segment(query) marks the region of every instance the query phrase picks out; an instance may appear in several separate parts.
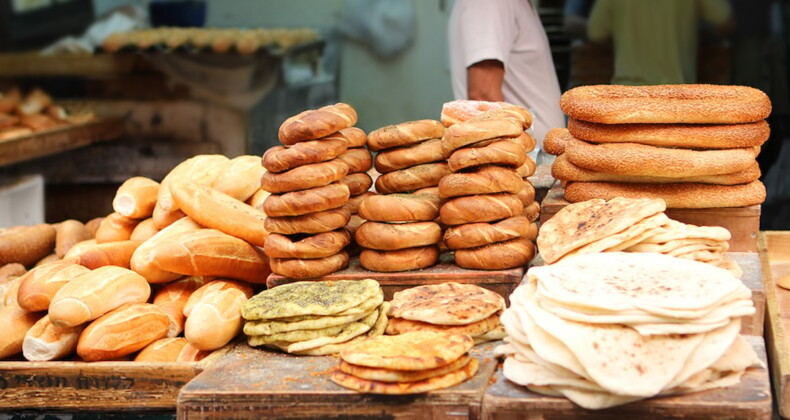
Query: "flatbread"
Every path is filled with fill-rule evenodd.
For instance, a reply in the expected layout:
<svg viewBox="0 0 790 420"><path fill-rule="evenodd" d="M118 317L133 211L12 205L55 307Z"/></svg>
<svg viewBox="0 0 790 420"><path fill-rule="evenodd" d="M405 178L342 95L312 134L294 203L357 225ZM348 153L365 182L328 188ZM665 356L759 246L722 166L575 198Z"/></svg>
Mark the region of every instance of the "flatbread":
<svg viewBox="0 0 790 420"><path fill-rule="evenodd" d="M247 301L242 307L242 317L247 320L273 319L307 315L331 315L340 314L373 298L382 294L380 286L375 280L369 279L362 280L314 281L295 282L275 287L261 292Z"/></svg>
<svg viewBox="0 0 790 420"><path fill-rule="evenodd" d="M642 242L649 243L663 243L674 240L681 239L688 239L697 238L706 239L717 242L728 242L731 238L731 233L726 228L717 226L698 226L673 220L669 220L660 233L646 239Z"/></svg>
<svg viewBox="0 0 790 420"><path fill-rule="evenodd" d="M245 322L243 329L244 333L248 335L270 335L284 332L300 330L316 330L336 326L341 326L365 317L370 313L360 313L352 315L334 316L310 316L309 319L304 319L299 321L287 322L276 320L269 320L249 321Z"/></svg>
<svg viewBox="0 0 790 420"><path fill-rule="evenodd" d="M422 370L436 368L450 363L462 356L473 346L473 339L466 335L455 335L426 331L416 331L398 335L373 337L348 346L341 351L340 356L343 360L349 363L369 367L402 370Z"/></svg>
<svg viewBox="0 0 790 420"><path fill-rule="evenodd" d="M391 317L442 325L465 325L480 321L489 317L505 307L505 299L497 293L479 286L471 284L461 284L454 282L425 285L403 290L395 293L391 302L392 306L389 313Z"/></svg>
<svg viewBox="0 0 790 420"><path fill-rule="evenodd" d="M383 302L378 310L378 318L373 326L370 330L363 334L341 343L329 344L301 351L296 351L291 354L299 355L320 356L339 353L345 346L359 341L369 337L373 337L383 335L387 326L388 320L387 313L389 309L389 302Z"/></svg>
<svg viewBox="0 0 790 420"><path fill-rule="evenodd" d="M481 335L473 336L474 341L475 345L491 341L501 340L507 337L507 333L503 325L500 325L493 329Z"/></svg>
<svg viewBox="0 0 790 420"><path fill-rule="evenodd" d="M394 318L390 319L387 327L386 333L391 335L400 334L412 331L431 331L442 332L450 334L465 334L473 337L481 335L496 328L501 325L499 318L499 314L497 313L480 321L465 325L453 325L449 326L439 325L424 322L408 320L400 318Z"/></svg>
<svg viewBox="0 0 790 420"><path fill-rule="evenodd" d="M460 369L472 360L467 354L447 365L438 368L418 371L403 371L379 368L375 368L353 365L342 360L338 368L344 372L357 378L385 382L414 382L446 374Z"/></svg>
<svg viewBox="0 0 790 420"><path fill-rule="evenodd" d="M636 199L614 198L608 202L602 199L594 199L582 202L569 204L560 210L551 218L542 224L537 241L538 248L542 257L547 264L551 264L558 260L571 251L593 242L623 231L630 226L646 218L665 211L666 205L662 199Z"/></svg>
<svg viewBox="0 0 790 420"><path fill-rule="evenodd" d="M623 243L628 242L641 235L645 232L661 226L669 219L664 213L660 213L643 219L621 231L597 240L575 249L565 254L560 260L569 256L581 254L599 253Z"/></svg>
<svg viewBox="0 0 790 420"><path fill-rule="evenodd" d="M479 366L478 360L473 358L470 362L458 370L439 376L413 382L401 383L384 382L361 379L343 372L339 369L334 371L330 377L332 381L341 386L365 393L400 395L421 393L446 388L457 385L465 381L474 376Z"/></svg>

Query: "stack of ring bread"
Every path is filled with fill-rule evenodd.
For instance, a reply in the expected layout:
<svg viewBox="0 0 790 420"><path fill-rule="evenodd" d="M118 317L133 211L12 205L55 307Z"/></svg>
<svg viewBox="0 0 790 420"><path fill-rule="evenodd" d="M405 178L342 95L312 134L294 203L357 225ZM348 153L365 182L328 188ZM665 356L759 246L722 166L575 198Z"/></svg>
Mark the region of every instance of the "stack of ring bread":
<svg viewBox="0 0 790 420"><path fill-rule="evenodd" d="M544 147L547 152L558 156L552 167L553 176L565 183L565 198L572 203L595 198L610 199L618 196L635 198L640 197L664 199L670 208L742 207L762 203L765 198L765 188L759 180L760 170L755 159L770 133L765 119L771 112L770 100L762 91L742 86L691 85L629 86L598 85L571 89L562 96L561 107L570 118L567 129L553 129L545 136Z"/></svg>
<svg viewBox="0 0 790 420"><path fill-rule="evenodd" d="M261 160L266 171L261 178L261 188L271 193L264 202L263 209L266 214L264 225L269 234L263 248L270 259L272 271L285 277L300 279L320 277L348 267L349 255L345 250L351 241L350 233L345 229L352 213L347 205L350 193L347 175L351 164L357 169L365 166L364 151L359 149L364 132L354 127L357 121L357 112L349 105L342 103L305 111L285 120L280 127L278 135L284 146L275 146L266 151ZM353 145L352 152L348 155L349 145Z"/></svg>
<svg viewBox="0 0 790 420"><path fill-rule="evenodd" d="M535 147L535 139L524 131L532 124L532 115L524 108L510 106L481 113L465 121L456 122L447 129L442 139L442 148L448 156L448 165L452 173L442 178L438 186L439 196L445 200L440 210L441 221L447 228L444 237L445 246L454 251L455 263L462 268L495 270L525 266L535 255L534 239L537 235L537 227L533 222L537 219L539 207L534 200L535 190L524 174L519 174L518 169L531 160L526 154ZM534 172L534 161L531 165Z"/></svg>
<svg viewBox="0 0 790 420"><path fill-rule="evenodd" d="M361 202L368 196L375 194L371 189L373 182L372 177L367 173L372 167L373 156L366 146L367 142L367 137L363 130L354 127L343 130L348 140L348 149L337 158L348 166L348 170L347 174L340 182L346 185L349 190L349 197L347 205L352 216L358 213L358 209Z"/></svg>
<svg viewBox="0 0 790 420"><path fill-rule="evenodd" d="M112 203L114 213L85 223L70 219L57 224L12 228L0 233L0 276L2 304L0 311L0 359L20 353L28 360L56 360L76 354L83 360L195 361L224 346L240 333L242 325L240 308L270 273L268 259L260 248L266 235L263 225L264 214L252 204L260 197L259 179L263 171L259 157L246 155L232 159L219 155L198 155L179 164L159 182L143 177L130 178L119 187Z"/></svg>

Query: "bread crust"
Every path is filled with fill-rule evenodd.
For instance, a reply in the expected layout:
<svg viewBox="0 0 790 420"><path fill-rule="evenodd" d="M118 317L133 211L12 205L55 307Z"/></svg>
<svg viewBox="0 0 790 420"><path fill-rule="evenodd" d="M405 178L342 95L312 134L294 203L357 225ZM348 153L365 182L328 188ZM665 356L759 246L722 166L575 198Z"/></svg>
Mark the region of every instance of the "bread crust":
<svg viewBox="0 0 790 420"><path fill-rule="evenodd" d="M335 139L326 139L307 141L298 143L289 147L279 145L271 147L264 152L261 161L263 167L268 171L277 173L284 172L297 167L331 160L346 152L348 147L348 143L345 139L337 138Z"/></svg>
<svg viewBox="0 0 790 420"><path fill-rule="evenodd" d="M389 194L371 196L360 205L358 213L363 218L370 221L387 222L396 222L429 221L434 220L439 216L440 200L438 196L427 194Z"/></svg>
<svg viewBox="0 0 790 420"><path fill-rule="evenodd" d="M272 193L282 193L313 188L329 184L339 180L346 176L348 171L348 166L336 158L329 161L299 166L284 172L280 173L265 172L261 178L261 188Z"/></svg>
<svg viewBox="0 0 790 420"><path fill-rule="evenodd" d="M571 202L585 201L594 198L609 200L615 197L638 198L659 198L664 199L668 208L705 208L728 207L740 207L760 204L765 200L766 192L764 185L759 180L749 183L729 186L693 183L663 184L645 184L598 182L577 182L569 183L565 189L565 198Z"/></svg>
<svg viewBox="0 0 790 420"><path fill-rule="evenodd" d="M395 272L416 270L429 267L435 264L439 258L439 250L437 246L433 245L423 247L409 248L399 250L385 251L369 249L363 249L360 254L359 259L360 265L367 270L381 272Z"/></svg>
<svg viewBox="0 0 790 420"><path fill-rule="evenodd" d="M456 124L447 129L442 138L442 146L446 154L448 154L460 148L472 145L485 140L502 137L504 138L520 136L524 130L522 125L517 119L510 118L488 120L484 119L473 119L460 124Z"/></svg>
<svg viewBox="0 0 790 420"><path fill-rule="evenodd" d="M342 251L338 253L325 258L309 259L285 258L271 258L272 272L283 276L291 278L303 279L319 277L333 273L347 267L349 260L349 256L346 252Z"/></svg>
<svg viewBox="0 0 790 420"><path fill-rule="evenodd" d="M534 258L535 252L535 247L533 243L526 238L518 238L508 241L495 243L476 248L460 249L455 251L454 256L456 264L462 268L475 269L497 270L521 267L525 266Z"/></svg>
<svg viewBox="0 0 790 420"><path fill-rule="evenodd" d="M349 198L349 190L347 186L339 182L335 182L324 186L279 194L270 194L263 203L263 210L267 216L272 217L291 216L295 216L327 210L340 207L346 204Z"/></svg>
<svg viewBox="0 0 790 420"><path fill-rule="evenodd" d="M458 172L449 174L443 177L438 185L440 198L445 198L469 195L498 193L505 192L516 194L523 188L524 180L517 174L515 169L505 167L496 165L486 165L486 166L475 168L468 172Z"/></svg>
<svg viewBox="0 0 790 420"><path fill-rule="evenodd" d="M490 222L515 216L522 214L524 207L518 197L514 194L502 193L496 194L486 194L458 197L451 199L444 203L440 210L441 223L451 226L468 223L485 222Z"/></svg>
<svg viewBox="0 0 790 420"><path fill-rule="evenodd" d="M355 233L356 243L365 248L381 250L394 250L418 247L436 244L441 241L442 235L442 230L438 223L432 221L420 222L398 223L390 223L367 221L358 227Z"/></svg>
<svg viewBox="0 0 790 420"><path fill-rule="evenodd" d="M414 145L394 148L381 151L376 156L374 160L374 165L377 171L381 173L387 173L392 171L406 168L421 164L430 163L445 160L448 156L444 151L441 145L441 139L436 138L420 142Z"/></svg>
<svg viewBox="0 0 790 420"><path fill-rule="evenodd" d="M379 151L396 147L412 145L430 139L441 138L445 131L445 127L439 121L428 119L423 119L386 126L370 132L368 135L367 143L370 150Z"/></svg>
<svg viewBox="0 0 790 420"><path fill-rule="evenodd" d="M351 148L337 158L347 165L348 169L347 173L366 172L372 167L372 161L373 159L370 151L365 148Z"/></svg>
<svg viewBox="0 0 790 420"><path fill-rule="evenodd" d="M269 234L264 245L264 251L269 258L294 258L309 259L324 258L338 253L351 243L351 235L347 230L343 229L333 231L325 232L307 236L303 238L299 237L290 237L285 235L275 234Z"/></svg>
<svg viewBox="0 0 790 420"><path fill-rule="evenodd" d="M312 234L330 231L344 227L349 221L351 215L349 209L344 206L339 208L297 216L267 217L264 221L264 225L266 230L271 233L277 233L286 235L303 233Z"/></svg>
<svg viewBox="0 0 790 420"><path fill-rule="evenodd" d="M379 176L375 181L375 185L376 191L380 194L386 194L410 191L438 185L443 176L450 174L449 165L445 162L439 162L417 165L409 168L393 171Z"/></svg>
<svg viewBox="0 0 790 420"><path fill-rule="evenodd" d="M444 241L448 248L453 250L478 247L493 243L506 241L522 237L526 237L530 231L530 226L531 222L524 216L514 216L500 221L489 223L473 223L465 224L449 227L444 234Z"/></svg>
<svg viewBox="0 0 790 420"><path fill-rule="evenodd" d="M528 151L522 143L511 141L501 141L501 140L482 147L474 147L464 148L457 150L451 154L448 160L448 164L451 171L457 172L463 169L491 164L516 168L524 164Z"/></svg>
<svg viewBox="0 0 790 420"><path fill-rule="evenodd" d="M365 172L358 172L349 174L342 178L339 182L347 186L348 189L351 196L356 196L368 192L373 184L373 180L370 175Z"/></svg>
<svg viewBox="0 0 790 420"><path fill-rule="evenodd" d="M281 125L278 131L278 137L281 142L286 145L291 145L299 142L321 138L355 125L357 121L357 114L354 108L348 104L344 103L337 103L337 104L325 106L318 109L304 111L285 120Z"/></svg>

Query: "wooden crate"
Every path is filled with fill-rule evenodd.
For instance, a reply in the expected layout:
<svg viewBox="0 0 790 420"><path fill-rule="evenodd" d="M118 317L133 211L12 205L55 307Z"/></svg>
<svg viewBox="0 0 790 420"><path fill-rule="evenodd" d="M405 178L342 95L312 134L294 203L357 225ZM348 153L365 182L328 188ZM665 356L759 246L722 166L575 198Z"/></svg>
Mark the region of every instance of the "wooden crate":
<svg viewBox="0 0 790 420"><path fill-rule="evenodd" d="M465 382L453 387L421 394L397 396L387 395L362 394L335 384L329 378L329 374L340 361L336 356L304 357L244 346L239 346L182 388L178 398L177 415L178 419L203 419L232 418L236 419L333 417L354 418L479 418L483 394L498 364L491 353L498 342L478 345L469 352L481 362L476 376Z"/></svg>
<svg viewBox="0 0 790 420"><path fill-rule="evenodd" d="M524 387L515 384L506 379L500 369L494 376L495 382L487 390L483 399L482 419L502 419L525 418L561 420L569 419L665 419L704 420L717 418L738 419L772 419L772 401L768 370L764 368L754 368L748 370L736 386L677 396L650 399L602 410L587 410L575 405L569 399L546 396L530 392ZM765 346L761 337L750 336L746 338L754 347L760 356L765 360Z"/></svg>
<svg viewBox="0 0 790 420"><path fill-rule="evenodd" d="M782 276L790 275L790 231L767 231L762 234L760 240L762 262L766 273L766 289L767 311L766 341L774 388L775 396L780 415L785 418L790 418L790 343L788 339L790 332L790 291L777 286L776 280Z"/></svg>
<svg viewBox="0 0 790 420"><path fill-rule="evenodd" d="M757 241L761 213L759 204L746 207L724 208L686 209L675 208L667 209L664 213L670 218L682 222L699 226L721 226L728 229L732 236L729 250L733 252L757 252L758 248ZM541 223L548 220L569 203L564 197L564 188L558 184L551 188L542 203L540 218Z"/></svg>
<svg viewBox="0 0 790 420"><path fill-rule="evenodd" d="M464 269L453 264L451 255L447 253L442 253L439 264L432 267L412 271L392 273L383 273L370 271L360 267L357 257L352 258L348 268L329 275L311 280L357 280L372 278L380 283L384 292L385 300L391 300L394 293L404 289L426 284L435 284L453 281L464 284L475 284L498 293L508 300L511 293L519 284L525 272L525 267L503 270L474 270ZM267 280L268 288L301 280L287 278L273 273Z"/></svg>

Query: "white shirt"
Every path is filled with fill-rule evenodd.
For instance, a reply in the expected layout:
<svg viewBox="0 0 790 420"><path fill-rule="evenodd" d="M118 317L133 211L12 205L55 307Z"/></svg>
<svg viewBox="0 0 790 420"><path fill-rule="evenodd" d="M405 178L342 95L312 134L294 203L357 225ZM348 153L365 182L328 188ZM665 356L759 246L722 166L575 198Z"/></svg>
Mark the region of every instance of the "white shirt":
<svg viewBox="0 0 790 420"><path fill-rule="evenodd" d="M503 84L504 101L528 108L534 115L533 132L540 148L547 131L552 128L565 126L564 116L559 106L561 92L555 70L547 36L537 13L527 0L456 0L448 25L450 64L453 92L456 99L467 99L467 67L483 60L498 60L504 64L505 74Z"/></svg>

